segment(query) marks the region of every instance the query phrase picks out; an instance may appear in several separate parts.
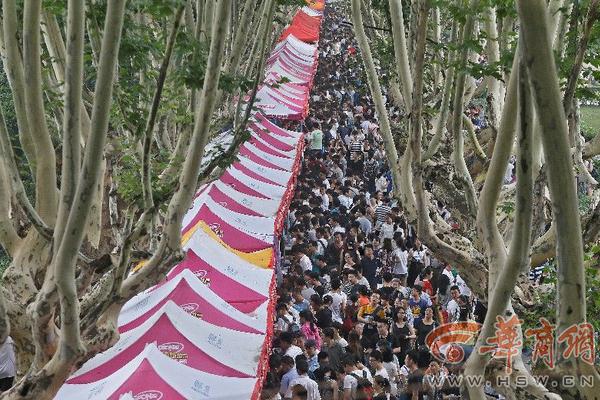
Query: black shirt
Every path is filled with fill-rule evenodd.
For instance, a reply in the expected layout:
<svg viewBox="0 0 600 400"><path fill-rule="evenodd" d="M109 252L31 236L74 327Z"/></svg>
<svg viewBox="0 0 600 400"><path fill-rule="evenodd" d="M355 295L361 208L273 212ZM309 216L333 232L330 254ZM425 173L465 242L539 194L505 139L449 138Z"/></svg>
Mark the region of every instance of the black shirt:
<svg viewBox="0 0 600 400"><path fill-rule="evenodd" d="M327 307L322 307L321 309L316 312L315 316L317 321L317 325L321 328L325 328L333 326L332 325L332 311Z"/></svg>

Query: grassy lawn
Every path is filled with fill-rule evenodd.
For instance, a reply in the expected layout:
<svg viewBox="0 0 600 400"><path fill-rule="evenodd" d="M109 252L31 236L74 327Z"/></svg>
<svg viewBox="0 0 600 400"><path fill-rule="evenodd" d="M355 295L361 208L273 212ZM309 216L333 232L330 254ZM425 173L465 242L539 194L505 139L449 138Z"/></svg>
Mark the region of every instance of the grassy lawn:
<svg viewBox="0 0 600 400"><path fill-rule="evenodd" d="M581 116L582 128L583 132L586 137L594 136L600 132L600 107L584 106L586 107L581 107Z"/></svg>

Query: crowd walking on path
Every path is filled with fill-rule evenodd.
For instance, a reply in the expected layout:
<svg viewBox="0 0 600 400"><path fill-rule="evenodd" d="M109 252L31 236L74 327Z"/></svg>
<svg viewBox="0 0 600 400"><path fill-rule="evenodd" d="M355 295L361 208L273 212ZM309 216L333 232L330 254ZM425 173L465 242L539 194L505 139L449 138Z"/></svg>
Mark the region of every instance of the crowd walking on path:
<svg viewBox="0 0 600 400"><path fill-rule="evenodd" d="M459 389L448 384L447 376L460 373L460 366L446 365L432 357L426 343L427 334L443 323L463 321L483 322L486 309L474 296L454 268L435 259L417 237L415 228L407 222L392 196L391 177L379 128L352 32L341 9L331 2L325 12L319 47L319 64L312 95L310 116L303 124L307 141L302 170L288 217L282 248L284 257L279 271L273 349L262 395L262 399L365 399L386 400L447 399L460 396ZM438 204L440 214L451 223L453 218L443 204ZM400 118L400 113L390 106L392 119Z"/></svg>

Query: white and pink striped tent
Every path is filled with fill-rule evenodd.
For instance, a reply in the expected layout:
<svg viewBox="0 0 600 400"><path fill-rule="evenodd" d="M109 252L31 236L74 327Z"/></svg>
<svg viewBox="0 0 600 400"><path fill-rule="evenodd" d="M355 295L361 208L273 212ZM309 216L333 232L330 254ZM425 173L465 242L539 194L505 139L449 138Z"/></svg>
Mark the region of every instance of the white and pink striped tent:
<svg viewBox="0 0 600 400"><path fill-rule="evenodd" d="M250 139L240 146L237 160L227 168L217 180L201 187L183 221L182 245L187 257L168 273L166 279L132 298L122 309L118 320L120 340L111 348L88 361L69 379L56 396L60 400L168 400L191 399L258 400L266 370L272 331L275 281L273 267L278 261L278 242L295 186L304 146L304 133L283 129L267 119L274 117L287 120L301 120L307 115L309 93L316 70L318 53L316 45L304 43L289 33L273 50L267 61L265 81L258 92L256 106L263 111L254 114L249 125ZM203 166L233 143L233 133L223 132L207 146ZM321 18L313 10L304 10L308 18ZM283 76L287 78L285 83L277 84ZM133 272L143 267L143 262Z"/></svg>
<svg viewBox="0 0 600 400"><path fill-rule="evenodd" d="M257 389L258 378L254 377L247 378L231 377L206 373L189 367L176 361L165 355L153 344L149 344L133 359L105 378L87 383L76 384L68 383L63 386L54 400L73 400L77 399L96 400L121 400L125 399L142 400L179 400L200 399L223 400L248 400Z"/></svg>
<svg viewBox="0 0 600 400"><path fill-rule="evenodd" d="M258 363L265 339L264 335L242 333L208 323L188 314L170 300L157 312L140 326L121 335L120 340L111 348L88 361L67 382L71 384L85 384L106 378L132 360L145 349L146 345L153 344L164 354L180 363L197 370L216 375L245 378L257 376Z"/></svg>

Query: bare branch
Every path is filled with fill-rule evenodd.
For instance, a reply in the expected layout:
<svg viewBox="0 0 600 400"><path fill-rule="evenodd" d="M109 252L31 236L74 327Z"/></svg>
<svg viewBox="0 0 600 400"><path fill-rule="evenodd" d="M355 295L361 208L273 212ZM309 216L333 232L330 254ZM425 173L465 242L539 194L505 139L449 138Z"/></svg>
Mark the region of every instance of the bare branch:
<svg viewBox="0 0 600 400"><path fill-rule="evenodd" d="M142 172L142 184L144 204L145 209L149 209L153 207L153 200L151 178L151 169L150 160L153 132L165 82L174 44L176 39L184 9L183 5L177 9L174 17L174 21L168 39L164 58L161 65L157 79L156 88L154 93L150 112L147 119L143 137Z"/></svg>
<svg viewBox="0 0 600 400"><path fill-rule="evenodd" d="M485 321L475 347L466 364L465 375L476 376L486 369L487 359L479 350L494 333L495 325L497 317L506 315L511 316L513 312L507 312L512 294L520 272L528 265L529 249L531 231L533 188L533 175L531 167L532 153L532 141L533 109L527 74L524 63L520 61L518 70L519 82L519 138L519 150L517 166L517 188L514 230L509 252L491 295ZM481 398L485 397L482 385L477 386L467 383L470 398ZM517 71L513 70L512 75Z"/></svg>
<svg viewBox="0 0 600 400"><path fill-rule="evenodd" d="M459 70L456 78L454 98L453 103L452 128L454 141L453 158L457 178L461 183L464 189L467 204L469 212L473 219L476 218L477 210L477 195L469 172L464 157L464 139L462 127L464 107L464 100L466 76L466 72ZM468 14L466 20L461 36L461 43L464 45L468 39L472 36L474 27L474 15ZM461 66L466 65L469 53L467 47L463 45L458 60ZM479 2L478 0L471 0L470 8L474 9Z"/></svg>
<svg viewBox="0 0 600 400"><path fill-rule="evenodd" d="M45 117L45 110L43 98L41 61L40 46L40 24L41 0L26 0L24 4L23 29L23 50L24 72L27 77L25 81L25 104L27 108L26 112L36 152L36 207L41 217L50 225L54 225L58 206L56 162L56 157Z"/></svg>
<svg viewBox="0 0 600 400"><path fill-rule="evenodd" d="M80 334L79 315L79 305L74 276L75 261L84 236L85 225L100 178L100 166L102 162L104 145L106 140L113 85L123 22L125 0L116 0L108 3L108 5L95 94L95 100L92 115L92 130L87 144L82 168L73 204L69 213L64 233L54 260L56 283L59 295L61 308L61 324L60 351L55 354L67 352L75 356L75 360L65 360L73 363L83 351ZM69 14L77 15L83 11L83 3L79 0L70 0L69 5Z"/></svg>
<svg viewBox="0 0 600 400"><path fill-rule="evenodd" d="M573 64L570 71L563 99L563 106L565 115L569 115L573 111L572 108L573 100L577 83L581 70L583 61L589 42L592 30L596 21L600 16L600 0L592 0L589 5L588 11L583 28L583 31L580 37L577 46L577 50Z"/></svg>
<svg viewBox="0 0 600 400"><path fill-rule="evenodd" d="M11 86L13 99L19 132L19 138L28 161L32 176L36 176L36 152L33 138L27 117L27 108L25 102L25 81L23 67L23 61L21 57L21 51L19 47L19 34L17 23L16 2L13 0L3 0L2 4L3 16L3 56L4 68Z"/></svg>
<svg viewBox="0 0 600 400"><path fill-rule="evenodd" d="M182 170L177 191L171 199L167 210L166 223L161 241L155 253L146 266L133 276L125 280L120 290L120 298L126 299L138 292L140 288L146 287L157 280L157 278L182 257L180 249L182 219L192 200L196 189L198 175L203 154L208 138L208 130L211 117L214 109L223 56L224 45L227 33L227 24L214 24L210 49L198 111L196 115L196 123L194 129L194 133ZM227 2L219 2L216 9L215 20L227 22L231 8Z"/></svg>
<svg viewBox="0 0 600 400"><path fill-rule="evenodd" d="M400 171L398 167L399 160L392 133L386 106L384 101L380 84L375 67L371 51L363 25L360 0L352 0L352 15L353 27L360 50L362 59L365 67L368 82L380 125L381 134L384 142L386 153L392 176L393 185L396 192L400 191ZM405 99L405 102L409 100Z"/></svg>
<svg viewBox="0 0 600 400"><path fill-rule="evenodd" d="M499 130L496 140L493 153L479 201L478 213L476 218L477 228L485 248L490 268L489 288L490 292L495 285L499 271L498 266L505 265L506 255L506 246L498 228L497 222L496 211L506 169L513 146L517 118L518 56L514 60L507 91L507 95L500 122Z"/></svg>
<svg viewBox="0 0 600 400"><path fill-rule="evenodd" d="M389 0L390 16L392 24L392 33L396 66L396 73L401 84L401 88L406 110L411 110L412 98L413 85L412 76L406 42L403 12L402 5L400 0Z"/></svg>
<svg viewBox="0 0 600 400"><path fill-rule="evenodd" d="M1 146L0 148L0 244L9 255L13 256L15 251L21 240L14 226L10 215L11 203L11 199L8 178L6 174L7 167L5 167L4 155Z"/></svg>
<svg viewBox="0 0 600 400"><path fill-rule="evenodd" d="M83 50L84 28L84 5L76 1L68 2L67 45L64 73L64 109L61 184L60 200L54 234L54 239L57 244L61 242L67 218L73 204L75 194L77 190L77 180L79 175L81 163L80 143L81 129L81 112L80 108L83 83Z"/></svg>
<svg viewBox="0 0 600 400"><path fill-rule="evenodd" d="M10 187L19 204L34 227L41 235L47 239L52 239L52 231L40 217L28 198L19 173L17 165L15 160L15 156L6 127L3 113L0 109L0 153L6 167L6 172L10 182Z"/></svg>

